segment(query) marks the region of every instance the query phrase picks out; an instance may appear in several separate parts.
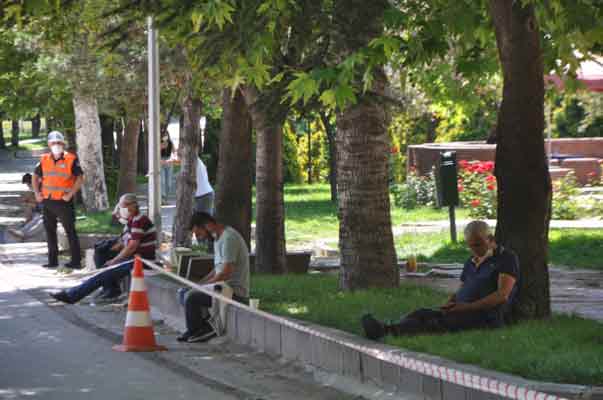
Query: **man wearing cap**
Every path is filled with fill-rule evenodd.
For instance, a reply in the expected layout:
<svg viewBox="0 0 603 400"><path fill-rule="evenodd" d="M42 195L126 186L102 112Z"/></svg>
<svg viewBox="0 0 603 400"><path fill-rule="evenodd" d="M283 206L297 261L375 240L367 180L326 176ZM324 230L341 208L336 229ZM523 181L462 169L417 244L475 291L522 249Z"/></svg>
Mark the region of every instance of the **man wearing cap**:
<svg viewBox="0 0 603 400"><path fill-rule="evenodd" d="M35 193L36 201L43 204L43 217L47 240L48 250L48 264L44 265L45 268L58 268L57 220L61 222L69 241L71 261L64 266L77 269L81 268L81 258L79 241L75 227L75 210L73 198L82 186L83 180L83 172L76 155L65 151L65 143L63 134L57 131L53 131L48 134L48 146L52 152L43 154L34 171L32 186Z"/></svg>
<svg viewBox="0 0 603 400"><path fill-rule="evenodd" d="M157 238L154 225L147 216L140 213L140 208L135 194L129 193L124 195L119 199L120 217L127 219L127 229L129 233L126 245L120 246L120 250L116 256L105 263L105 269L77 286L51 294L54 299L69 304L74 304L102 287L102 291L97 298L96 303L111 302L119 298L121 294L120 281L131 273L134 263L134 259L136 255L148 260L155 260L155 255Z"/></svg>

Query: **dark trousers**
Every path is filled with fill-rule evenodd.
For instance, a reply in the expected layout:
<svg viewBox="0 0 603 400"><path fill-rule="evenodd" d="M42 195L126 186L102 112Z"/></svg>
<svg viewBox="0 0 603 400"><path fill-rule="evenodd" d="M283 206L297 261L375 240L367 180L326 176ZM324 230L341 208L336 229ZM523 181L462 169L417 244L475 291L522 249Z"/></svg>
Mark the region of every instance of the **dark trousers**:
<svg viewBox="0 0 603 400"><path fill-rule="evenodd" d="M118 295L121 291L119 285L120 280L129 275L135 262L131 260L115 267L110 267L95 275L85 281L79 285L67 290L67 294L72 301L76 302L82 299L101 287L114 295Z"/></svg>
<svg viewBox="0 0 603 400"><path fill-rule="evenodd" d="M404 335L412 335L436 333L454 332L471 329L489 328L494 327L488 320L487 316L483 311L454 313L446 313L440 310L426 309L419 309L402 318L399 323L395 323L387 326L389 333L399 336Z"/></svg>
<svg viewBox="0 0 603 400"><path fill-rule="evenodd" d="M104 240L95 244L94 251L94 259L96 268L99 269L103 268L105 263L118 255L120 253L110 249L118 242L119 238L116 239Z"/></svg>
<svg viewBox="0 0 603 400"><path fill-rule="evenodd" d="M80 243L75 228L75 210L73 201L67 202L60 200L52 200L46 199L43 203L43 218L47 241L48 251L48 259L49 265L58 266L58 255L57 220L61 222L69 241L72 265L80 265L81 257Z"/></svg>
<svg viewBox="0 0 603 400"><path fill-rule="evenodd" d="M210 317L209 310L212 305L212 297L204 293L186 288L181 288L178 292L179 300L180 304L184 307L187 331L193 333L199 331L206 320ZM233 300L244 304L248 304L248 299L233 294Z"/></svg>

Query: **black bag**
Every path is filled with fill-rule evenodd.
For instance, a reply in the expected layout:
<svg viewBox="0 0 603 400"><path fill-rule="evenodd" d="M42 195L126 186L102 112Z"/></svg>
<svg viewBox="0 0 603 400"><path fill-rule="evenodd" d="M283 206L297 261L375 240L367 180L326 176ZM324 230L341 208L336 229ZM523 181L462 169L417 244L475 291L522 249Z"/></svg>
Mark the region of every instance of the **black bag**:
<svg viewBox="0 0 603 400"><path fill-rule="evenodd" d="M120 240L119 236L118 238L108 239L99 241L95 243L94 248L94 259L95 265L97 269L103 268L104 264L111 259L117 255L117 252L111 250L111 248Z"/></svg>

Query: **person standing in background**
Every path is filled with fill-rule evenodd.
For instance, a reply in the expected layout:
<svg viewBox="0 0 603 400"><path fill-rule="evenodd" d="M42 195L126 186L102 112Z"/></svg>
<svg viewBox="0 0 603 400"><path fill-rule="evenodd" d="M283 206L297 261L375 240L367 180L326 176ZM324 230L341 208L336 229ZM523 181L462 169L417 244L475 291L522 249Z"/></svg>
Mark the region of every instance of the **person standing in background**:
<svg viewBox="0 0 603 400"><path fill-rule="evenodd" d="M196 174L197 184L197 188L195 194L195 204L193 208L195 212L204 212L213 216L214 198L214 191L209 181L207 169L201 158L198 157Z"/></svg>
<svg viewBox="0 0 603 400"><path fill-rule="evenodd" d="M51 131L48 136L48 146L52 152L43 154L34 172L32 185L37 203L43 203L43 217L47 240L48 252L48 264L44 265L45 268L58 268L58 260L57 219L61 222L69 241L71 256L71 261L64 265L69 268L81 269L81 255L79 239L75 227L75 208L73 198L80 189L83 183L83 172L76 154L65 151L65 142L63 134L57 131Z"/></svg>
<svg viewBox="0 0 603 400"><path fill-rule="evenodd" d="M173 165L175 161L173 145L168 134L162 137L161 148L161 186L162 202L167 204L168 196L174 192L174 178Z"/></svg>

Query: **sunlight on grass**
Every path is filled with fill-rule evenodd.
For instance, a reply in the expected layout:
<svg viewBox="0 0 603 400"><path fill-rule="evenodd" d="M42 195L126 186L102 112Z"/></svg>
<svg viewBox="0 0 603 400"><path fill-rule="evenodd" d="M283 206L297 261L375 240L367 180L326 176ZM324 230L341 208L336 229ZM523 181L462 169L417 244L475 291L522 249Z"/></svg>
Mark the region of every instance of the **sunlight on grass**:
<svg viewBox="0 0 603 400"><path fill-rule="evenodd" d="M498 330L479 330L454 334L436 335L425 335L409 338L386 338L387 343L407 349L442 356L450 359L521 376L529 379L578 384L600 384L603 376L603 339L601 335L603 324L577 317L565 316L554 316L551 320L531 321ZM302 276L276 276L252 275L251 295L260 299L261 308L266 311L285 316L293 317L331 327L355 334L362 334L359 319L365 312L370 312L380 319L397 320L400 316L420 307L436 307L444 302L447 296L443 293L432 289L411 284L402 284L399 288L362 290L346 293L338 291L337 276L319 274Z"/></svg>

